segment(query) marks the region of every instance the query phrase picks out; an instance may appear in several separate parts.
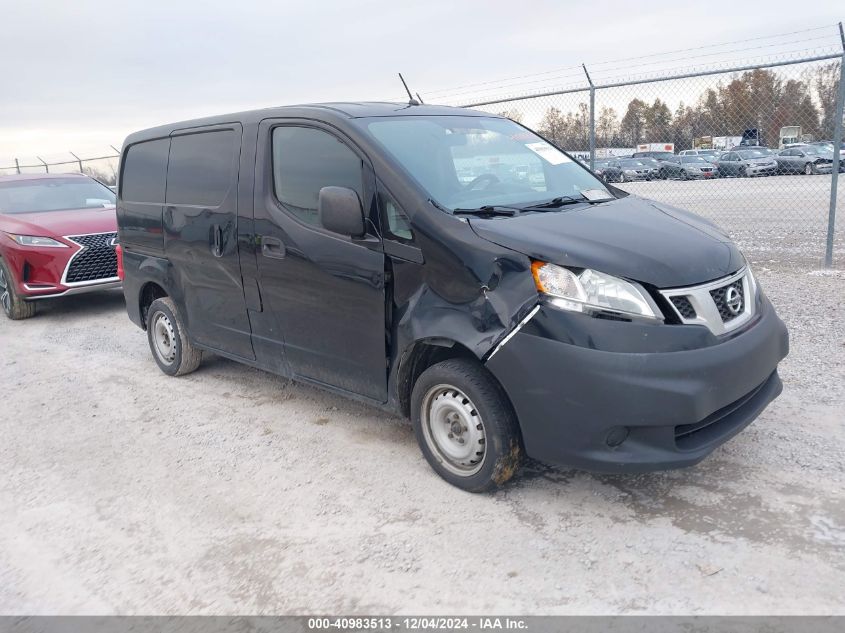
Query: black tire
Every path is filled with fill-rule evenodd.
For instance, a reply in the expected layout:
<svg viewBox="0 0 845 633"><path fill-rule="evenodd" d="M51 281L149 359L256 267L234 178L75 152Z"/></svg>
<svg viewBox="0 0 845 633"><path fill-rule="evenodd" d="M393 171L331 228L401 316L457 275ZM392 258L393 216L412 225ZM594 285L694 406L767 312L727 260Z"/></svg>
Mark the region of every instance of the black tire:
<svg viewBox="0 0 845 633"><path fill-rule="evenodd" d="M25 300L16 292L14 279L6 266L4 261L0 258L0 302L3 311L7 318L14 320L21 320L33 317L36 313L36 306L35 302Z"/></svg>
<svg viewBox="0 0 845 633"><path fill-rule="evenodd" d="M812 175L815 173L815 169L813 164L808 162L805 165L803 172L806 175Z"/></svg>
<svg viewBox="0 0 845 633"><path fill-rule="evenodd" d="M668 175L665 169L660 169L658 173L658 178L662 180L666 180L668 179Z"/></svg>
<svg viewBox="0 0 845 633"><path fill-rule="evenodd" d="M618 179L619 184L620 183L624 183L625 181L625 176L623 172L620 172Z"/></svg>
<svg viewBox="0 0 845 633"><path fill-rule="evenodd" d="M743 166L744 167L740 167L740 168L737 175L743 178L747 176L746 168Z"/></svg>
<svg viewBox="0 0 845 633"><path fill-rule="evenodd" d="M688 173L684 170L682 170L680 174L680 176L681 180L685 181L689 179L689 177Z"/></svg>
<svg viewBox="0 0 845 633"><path fill-rule="evenodd" d="M147 332L149 345L154 359L163 373L172 376L181 376L195 371L200 364L202 357L202 352L191 344L188 339L184 324L173 300L167 297L154 300L147 312Z"/></svg>
<svg viewBox="0 0 845 633"><path fill-rule="evenodd" d="M504 391L488 371L477 361L466 359L450 359L431 366L421 374L414 385L411 400L411 419L420 449L433 470L449 483L468 492L487 492L500 487L514 475L522 462L523 450L516 416ZM468 450L468 455L451 458L439 447L437 435L458 451ZM482 454L472 448L482 448ZM448 439L442 437L448 432Z"/></svg>

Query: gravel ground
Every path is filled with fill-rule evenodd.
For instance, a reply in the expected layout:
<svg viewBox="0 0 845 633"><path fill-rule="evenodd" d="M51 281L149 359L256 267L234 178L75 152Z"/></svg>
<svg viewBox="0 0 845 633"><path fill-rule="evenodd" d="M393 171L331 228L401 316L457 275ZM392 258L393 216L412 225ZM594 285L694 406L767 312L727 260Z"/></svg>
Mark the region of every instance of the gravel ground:
<svg viewBox="0 0 845 633"><path fill-rule="evenodd" d="M598 476L531 463L497 495L468 495L443 483L424 463L408 423L373 409L210 355L197 373L175 380L160 373L150 356L144 333L128 322L120 293L82 296L44 304L37 318L19 323L0 318L0 471L0 614L464 613L845 614L845 271L823 274L776 267L768 257L752 258L758 278L792 331L792 351L781 367L786 390L753 425L694 469L635 476Z"/></svg>

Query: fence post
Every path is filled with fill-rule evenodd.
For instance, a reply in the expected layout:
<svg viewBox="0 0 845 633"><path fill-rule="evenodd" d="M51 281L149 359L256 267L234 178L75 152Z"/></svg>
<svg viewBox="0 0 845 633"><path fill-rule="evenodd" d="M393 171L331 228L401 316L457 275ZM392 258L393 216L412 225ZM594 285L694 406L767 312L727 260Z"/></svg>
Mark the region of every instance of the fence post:
<svg viewBox="0 0 845 633"><path fill-rule="evenodd" d="M595 88L584 63L581 64L590 87L589 126L589 138L590 160L590 169L594 171L595 155Z"/></svg>
<svg viewBox="0 0 845 633"><path fill-rule="evenodd" d="M841 156L841 146L843 138L843 105L845 105L845 32L841 21L839 27L843 51L840 67L839 87L835 112L835 121L833 139L834 150L833 155L833 163L829 212L825 258L825 268L832 267L837 199L839 168L839 163Z"/></svg>
<svg viewBox="0 0 845 633"><path fill-rule="evenodd" d="M15 159L15 163L16 169L17 174L20 174L21 172L19 161L16 157Z"/></svg>
<svg viewBox="0 0 845 633"><path fill-rule="evenodd" d="M69 153L77 160L80 174L81 173L83 173L83 168L82 161L77 155L72 152L67 152Z"/></svg>
<svg viewBox="0 0 845 633"><path fill-rule="evenodd" d="M39 156L36 156L37 159L44 165L46 174L47 173L49 173L49 164L45 161Z"/></svg>

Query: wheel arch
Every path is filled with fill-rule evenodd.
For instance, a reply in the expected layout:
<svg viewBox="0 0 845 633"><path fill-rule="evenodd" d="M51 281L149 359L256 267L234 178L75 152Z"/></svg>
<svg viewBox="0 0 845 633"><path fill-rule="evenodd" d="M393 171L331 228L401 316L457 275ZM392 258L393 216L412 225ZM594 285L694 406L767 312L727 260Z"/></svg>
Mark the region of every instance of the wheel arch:
<svg viewBox="0 0 845 633"><path fill-rule="evenodd" d="M151 304L157 299L170 296L170 294L160 284L155 281L147 281L141 285L138 296L138 307L140 320L142 324L142 328L146 330L147 313Z"/></svg>
<svg viewBox="0 0 845 633"><path fill-rule="evenodd" d="M467 347L451 339L432 337L418 340L409 345L401 358L397 373L397 393L400 412L406 417L410 417L410 407L412 390L417 379L426 369L439 362L453 358L465 358L474 360L480 364L480 359Z"/></svg>

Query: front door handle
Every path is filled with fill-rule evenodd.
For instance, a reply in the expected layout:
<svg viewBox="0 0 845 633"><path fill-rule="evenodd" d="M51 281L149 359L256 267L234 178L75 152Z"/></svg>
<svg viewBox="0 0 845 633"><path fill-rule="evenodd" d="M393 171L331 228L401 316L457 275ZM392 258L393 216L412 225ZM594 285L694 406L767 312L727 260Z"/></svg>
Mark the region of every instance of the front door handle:
<svg viewBox="0 0 845 633"><path fill-rule="evenodd" d="M286 250L282 241L277 238L266 236L261 236L261 251L263 256L271 258L281 259L286 256Z"/></svg>

